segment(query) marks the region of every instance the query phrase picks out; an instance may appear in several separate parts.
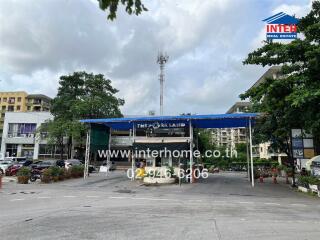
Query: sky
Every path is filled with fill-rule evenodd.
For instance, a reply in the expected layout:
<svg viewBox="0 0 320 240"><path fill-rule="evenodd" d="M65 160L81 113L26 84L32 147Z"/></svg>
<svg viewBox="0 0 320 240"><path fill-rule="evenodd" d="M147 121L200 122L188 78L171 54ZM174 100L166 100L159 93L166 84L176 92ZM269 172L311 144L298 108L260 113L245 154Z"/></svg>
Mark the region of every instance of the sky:
<svg viewBox="0 0 320 240"><path fill-rule="evenodd" d="M159 50L165 52L170 56L165 71L164 115L169 115L185 113L201 114L224 113L239 99L239 95L252 86L267 69L260 66L245 65L241 63L251 51L262 46L265 38L265 25L261 20L281 11L299 17L306 15L311 8L311 0L146 0L142 1L149 10L138 16L130 16L125 13L123 7L119 7L117 19L113 21L107 20L107 13L100 10L96 0L0 0L0 91L18 91L23 90L29 93L39 93L54 97L57 92L59 76L71 74L76 71L84 71L104 74L120 92L116 95L127 102L121 109L125 115L142 115L153 109L159 115L159 66L156 61Z"/></svg>

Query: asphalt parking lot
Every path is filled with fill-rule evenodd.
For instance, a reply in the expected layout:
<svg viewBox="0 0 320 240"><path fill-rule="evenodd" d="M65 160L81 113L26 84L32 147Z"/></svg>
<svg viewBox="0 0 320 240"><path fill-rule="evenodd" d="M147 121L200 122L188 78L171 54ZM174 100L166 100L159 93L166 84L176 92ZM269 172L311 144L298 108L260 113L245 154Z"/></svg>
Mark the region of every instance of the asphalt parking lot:
<svg viewBox="0 0 320 240"><path fill-rule="evenodd" d="M155 186L145 186L138 182L132 182L126 178L124 172L112 172L108 177L98 174L94 174L87 180L77 179L51 184L37 184L19 185L13 182L5 183L0 192L0 233L1 239L171 239L303 239L319 239L320 233L320 202L319 198L294 191L284 184L275 185L268 181L262 184L258 182L253 190L246 178L244 173L222 173L211 175L207 179L194 184Z"/></svg>

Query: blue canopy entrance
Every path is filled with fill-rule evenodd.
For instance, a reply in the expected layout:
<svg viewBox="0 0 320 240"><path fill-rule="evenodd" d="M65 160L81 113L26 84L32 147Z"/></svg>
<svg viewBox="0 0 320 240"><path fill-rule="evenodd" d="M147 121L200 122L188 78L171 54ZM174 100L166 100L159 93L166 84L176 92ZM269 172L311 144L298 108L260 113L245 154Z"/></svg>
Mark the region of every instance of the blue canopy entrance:
<svg viewBox="0 0 320 240"><path fill-rule="evenodd" d="M89 124L101 124L115 130L132 130L134 140L135 136L135 132L137 128L156 127L165 128L188 127L190 132L189 137L190 135L190 152L193 152L193 128L238 128L243 127L249 129L249 139L251 167L251 182L253 187L254 185L253 167L252 146L252 125L255 119L259 115L256 113L237 113L235 114L221 114L199 115L190 115L168 116L156 116L140 117L118 118L96 119L89 119L81 120L81 122ZM88 169L90 149L90 131L87 136L85 169ZM192 172L193 157L190 153L190 172ZM132 172L134 172L134 165L132 160ZM87 178L87 171L85 171L84 177ZM248 159L248 166L249 164L249 157Z"/></svg>
<svg viewBox="0 0 320 240"><path fill-rule="evenodd" d="M249 121L253 121L258 115L257 113L241 113L237 114L221 114L199 115L192 115L170 116L160 116L140 117L118 118L96 119L89 119L81 120L81 122L86 123L90 123L103 124L115 130L126 130L133 129L133 126L139 124L148 124L152 123L161 125L165 125L182 124L189 125L190 121L193 128L228 128L249 127Z"/></svg>

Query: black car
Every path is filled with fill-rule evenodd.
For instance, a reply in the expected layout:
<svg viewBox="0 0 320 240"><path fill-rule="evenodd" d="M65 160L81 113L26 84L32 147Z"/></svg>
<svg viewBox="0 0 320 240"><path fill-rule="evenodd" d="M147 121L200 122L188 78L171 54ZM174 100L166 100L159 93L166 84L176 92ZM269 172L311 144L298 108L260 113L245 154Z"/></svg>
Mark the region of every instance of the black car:
<svg viewBox="0 0 320 240"><path fill-rule="evenodd" d="M37 162L39 163L34 163L29 166L33 169L36 169L41 170L46 169L53 166L58 166L57 163L57 161L55 160L45 160L41 161Z"/></svg>

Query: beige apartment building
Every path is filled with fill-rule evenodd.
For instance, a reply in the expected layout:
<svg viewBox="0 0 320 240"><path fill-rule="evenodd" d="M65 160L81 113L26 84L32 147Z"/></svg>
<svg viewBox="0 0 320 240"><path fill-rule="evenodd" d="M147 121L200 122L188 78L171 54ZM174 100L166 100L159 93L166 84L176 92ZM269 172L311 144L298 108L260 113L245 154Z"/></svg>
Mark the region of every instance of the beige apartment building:
<svg viewBox="0 0 320 240"><path fill-rule="evenodd" d="M15 92L0 92L0 141L1 143L4 121L6 111L7 112L47 112L50 110L50 106L51 98L45 95L39 94L29 94L24 91L17 91Z"/></svg>
<svg viewBox="0 0 320 240"><path fill-rule="evenodd" d="M242 143L246 143L246 128L224 128L220 129L212 129L212 143L218 146L224 147L228 147L230 149L235 149L235 145ZM239 113L244 113L249 111L251 104L250 102L236 102L226 113L230 114Z"/></svg>
<svg viewBox="0 0 320 240"><path fill-rule="evenodd" d="M227 128L225 129L212 129L212 143L218 146L227 147L230 149L234 149L237 144L242 143L246 143L247 138L246 135L246 128ZM271 142L266 142L253 146L253 157L263 159L270 159L277 160L280 162L288 156L284 153L278 152L271 148ZM272 66L255 82L251 88L257 86L262 83L268 78L278 79L281 78L280 67L278 66ZM251 102L235 102L226 113L230 114L235 113L241 113L250 112Z"/></svg>

